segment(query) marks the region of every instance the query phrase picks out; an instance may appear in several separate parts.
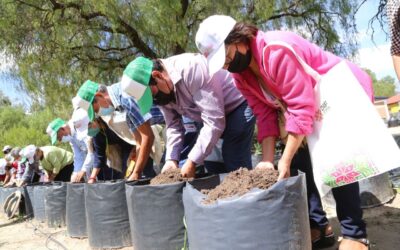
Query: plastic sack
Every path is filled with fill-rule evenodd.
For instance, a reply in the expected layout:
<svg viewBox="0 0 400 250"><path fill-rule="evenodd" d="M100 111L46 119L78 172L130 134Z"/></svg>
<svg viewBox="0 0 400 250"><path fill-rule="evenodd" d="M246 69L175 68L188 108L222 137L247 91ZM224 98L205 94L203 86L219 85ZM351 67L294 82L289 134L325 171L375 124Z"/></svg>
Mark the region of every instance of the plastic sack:
<svg viewBox="0 0 400 250"><path fill-rule="evenodd" d="M116 181L114 182L100 182L92 184L85 184L85 203L87 223L87 230L89 239L89 243L92 248L117 248L130 246L132 245L129 221L127 203L125 193L125 181Z"/></svg>
<svg viewBox="0 0 400 250"><path fill-rule="evenodd" d="M34 186L32 185L28 185L23 187L23 191L25 204L25 213L28 218L33 218L34 216L33 206L34 194Z"/></svg>
<svg viewBox="0 0 400 250"><path fill-rule="evenodd" d="M48 186L46 191L45 202L45 211L47 223L48 227L53 228L62 227L66 225L66 183L60 182L55 182Z"/></svg>
<svg viewBox="0 0 400 250"><path fill-rule="evenodd" d="M85 210L85 206L84 183L67 183L66 211L66 216L67 232L70 237L79 237L77 238L87 237L86 215Z"/></svg>
<svg viewBox="0 0 400 250"><path fill-rule="evenodd" d="M342 61L322 77L316 88L319 99L317 104L323 115L322 120L314 121L314 132L307 137L312 162L315 181L323 196L330 188L348 184L383 173L400 166L400 151L395 141L366 94L346 63Z"/></svg>
<svg viewBox="0 0 400 250"><path fill-rule="evenodd" d="M184 244L184 229L183 218L184 214L182 200L182 192L185 182L161 185L144 185L150 182L148 180L147 183L140 182L126 183L126 196L128 207L130 225L133 245L136 250L158 249L169 250L181 249Z"/></svg>
<svg viewBox="0 0 400 250"><path fill-rule="evenodd" d="M311 243L306 190L305 175L301 174L297 176L288 178L275 184L267 190L254 189L240 197L236 196L227 199L219 200L213 204L203 204L204 195L197 190L192 184L188 183L183 191L183 200L189 245L191 250L214 249L249 249L258 250L279 249L296 250L311 249Z"/></svg>
<svg viewBox="0 0 400 250"><path fill-rule="evenodd" d="M32 203L34 215L34 219L40 222L45 222L46 218L45 209L45 201L46 191L50 184L46 183L38 183L34 185L33 192L33 196L34 198Z"/></svg>
<svg viewBox="0 0 400 250"><path fill-rule="evenodd" d="M149 185L149 180L145 181L141 181L126 183L126 193L132 238L133 245L136 250L158 249L169 250L181 249L184 245L185 228L183 223L184 211L182 200L182 192L186 182L179 182L170 184L156 185ZM219 183L219 176L216 175L194 180L196 184L204 188L209 187L211 183Z"/></svg>

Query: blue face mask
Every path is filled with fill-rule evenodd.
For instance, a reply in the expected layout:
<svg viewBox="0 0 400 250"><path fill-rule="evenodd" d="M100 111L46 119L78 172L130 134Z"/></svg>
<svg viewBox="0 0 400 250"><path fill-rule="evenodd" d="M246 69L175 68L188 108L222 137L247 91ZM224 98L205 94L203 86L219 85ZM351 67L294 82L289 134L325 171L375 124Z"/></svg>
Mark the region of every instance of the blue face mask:
<svg viewBox="0 0 400 250"><path fill-rule="evenodd" d="M88 136L93 137L94 137L99 133L100 129L101 128L88 128Z"/></svg>
<svg viewBox="0 0 400 250"><path fill-rule="evenodd" d="M111 115L114 111L114 107L110 105L108 108L104 108L100 106L100 108L98 114L100 116L107 116Z"/></svg>

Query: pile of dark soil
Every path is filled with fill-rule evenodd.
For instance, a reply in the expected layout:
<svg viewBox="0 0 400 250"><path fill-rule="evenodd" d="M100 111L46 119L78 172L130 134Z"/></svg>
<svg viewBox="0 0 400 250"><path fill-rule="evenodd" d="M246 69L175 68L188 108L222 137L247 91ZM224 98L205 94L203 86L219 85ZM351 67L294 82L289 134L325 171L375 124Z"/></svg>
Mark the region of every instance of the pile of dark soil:
<svg viewBox="0 0 400 250"><path fill-rule="evenodd" d="M193 178L185 178L181 176L181 170L179 169L172 169L158 175L152 179L151 178L150 185L152 185L169 184L178 182L182 182L189 181L193 180Z"/></svg>
<svg viewBox="0 0 400 250"><path fill-rule="evenodd" d="M228 174L224 179L222 183L215 188L210 190L202 190L202 194L203 193L207 195L206 199L204 200L204 204L212 204L217 200L238 195L238 197L248 192L254 188L267 189L275 183L276 183L278 176L278 171L272 170L258 170L260 169L249 170L245 168L241 168Z"/></svg>

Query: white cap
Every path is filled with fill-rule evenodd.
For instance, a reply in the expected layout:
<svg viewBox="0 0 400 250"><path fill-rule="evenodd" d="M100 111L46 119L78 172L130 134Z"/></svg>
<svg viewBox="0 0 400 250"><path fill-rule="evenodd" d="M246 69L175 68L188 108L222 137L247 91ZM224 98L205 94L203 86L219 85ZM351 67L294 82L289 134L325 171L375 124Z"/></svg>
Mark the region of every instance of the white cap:
<svg viewBox="0 0 400 250"><path fill-rule="evenodd" d="M14 162L14 158L11 154L7 154L4 158L7 162L11 163Z"/></svg>
<svg viewBox="0 0 400 250"><path fill-rule="evenodd" d="M5 145L7 146L4 146L2 151L4 151L2 152L10 150L13 148L9 145Z"/></svg>
<svg viewBox="0 0 400 250"><path fill-rule="evenodd" d="M34 162L34 156L36 152L36 146L34 145L29 145L27 146L21 150L20 155L22 157L26 158L30 164L33 164Z"/></svg>
<svg viewBox="0 0 400 250"><path fill-rule="evenodd" d="M87 111L83 109L79 108L77 109L75 109L73 113L70 121L71 121L73 125L75 130L76 130L78 139L81 140L88 136L88 127L90 120Z"/></svg>
<svg viewBox="0 0 400 250"><path fill-rule="evenodd" d="M195 38L196 45L201 54L202 54L206 57L208 62L209 74L211 75L223 68L225 61L226 56L225 51L225 46L224 42L227 37L232 30L236 23L236 22L233 18L229 16L219 15L214 15L205 19L200 25Z"/></svg>

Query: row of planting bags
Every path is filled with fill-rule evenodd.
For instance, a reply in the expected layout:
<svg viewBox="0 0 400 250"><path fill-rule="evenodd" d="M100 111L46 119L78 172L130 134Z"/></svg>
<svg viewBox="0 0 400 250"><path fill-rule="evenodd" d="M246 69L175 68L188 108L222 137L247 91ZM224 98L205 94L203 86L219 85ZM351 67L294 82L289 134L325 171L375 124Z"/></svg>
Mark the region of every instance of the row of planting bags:
<svg viewBox="0 0 400 250"><path fill-rule="evenodd" d="M133 246L135 250L164 249L239 249L311 249L311 245L304 174L277 183L268 190L253 189L243 196L220 200L213 204L203 204L204 195L199 190L213 188L220 183L220 176L209 176L186 183L179 183L160 185L148 185L149 181L126 182L122 181L108 182L100 182L95 184L73 183L58 183L30 185L20 188L0 188L0 204L4 201L7 195L19 189L24 194L26 214L41 222L47 222L49 227L67 226L67 231L70 237L88 237L91 248L115 248Z"/></svg>

